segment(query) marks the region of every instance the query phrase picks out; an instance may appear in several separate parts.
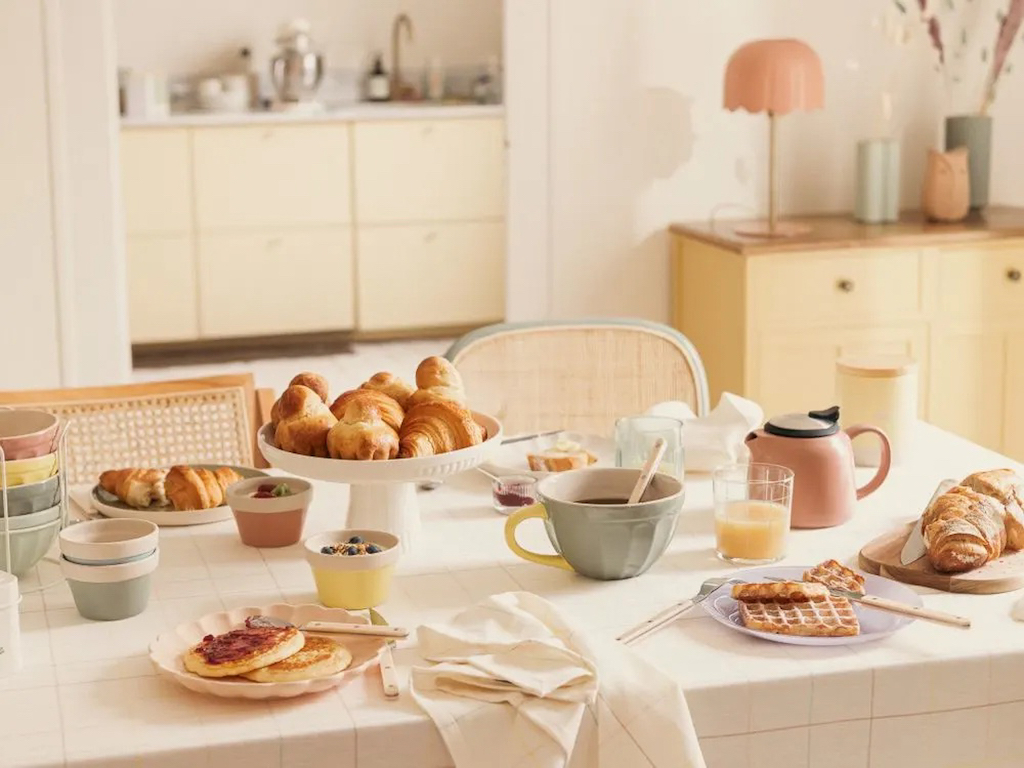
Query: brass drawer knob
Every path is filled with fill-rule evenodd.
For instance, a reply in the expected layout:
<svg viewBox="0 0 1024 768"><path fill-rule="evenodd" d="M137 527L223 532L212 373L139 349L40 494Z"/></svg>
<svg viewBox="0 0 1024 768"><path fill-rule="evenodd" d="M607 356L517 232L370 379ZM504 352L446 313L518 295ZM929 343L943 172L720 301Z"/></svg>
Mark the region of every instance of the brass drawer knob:
<svg viewBox="0 0 1024 768"><path fill-rule="evenodd" d="M1020 270L1016 268L1011 268L1007 270L1006 275L1007 279L1013 282L1020 282L1022 274Z"/></svg>
<svg viewBox="0 0 1024 768"><path fill-rule="evenodd" d="M841 292L849 293L853 291L855 287L855 283L851 280L847 279L841 279L837 282L836 286Z"/></svg>

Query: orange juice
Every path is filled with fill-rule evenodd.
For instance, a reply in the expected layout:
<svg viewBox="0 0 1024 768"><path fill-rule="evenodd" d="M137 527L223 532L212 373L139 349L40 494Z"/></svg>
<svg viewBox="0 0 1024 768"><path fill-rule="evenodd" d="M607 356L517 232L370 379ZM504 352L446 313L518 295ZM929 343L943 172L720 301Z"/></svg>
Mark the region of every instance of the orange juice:
<svg viewBox="0 0 1024 768"><path fill-rule="evenodd" d="M743 500L730 502L717 506L715 516L715 524L717 551L725 558L754 561L768 561L780 559L785 555L787 535L790 527L790 511L787 506L769 501Z"/></svg>

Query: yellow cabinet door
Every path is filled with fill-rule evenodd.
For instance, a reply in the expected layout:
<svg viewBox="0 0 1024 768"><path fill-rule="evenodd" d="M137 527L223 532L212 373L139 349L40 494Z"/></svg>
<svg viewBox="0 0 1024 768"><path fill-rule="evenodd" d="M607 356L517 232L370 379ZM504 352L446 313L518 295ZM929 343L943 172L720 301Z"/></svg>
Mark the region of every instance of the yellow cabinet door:
<svg viewBox="0 0 1024 768"><path fill-rule="evenodd" d="M360 224L403 223L504 218L504 122L496 119L456 119L440 121L398 121L357 123L354 128L356 218Z"/></svg>
<svg viewBox="0 0 1024 768"><path fill-rule="evenodd" d="M120 157L127 232L131 234L188 234L192 228L191 151L188 131L184 129L151 129L131 128L120 132Z"/></svg>
<svg viewBox="0 0 1024 768"><path fill-rule="evenodd" d="M179 341L198 339L198 322L195 262L192 240L189 236L150 236L132 235L127 238L127 266L130 338L133 343Z"/></svg>
<svg viewBox="0 0 1024 768"><path fill-rule="evenodd" d="M201 128L194 131L194 170L198 227L203 230L351 223L348 126L341 124Z"/></svg>
<svg viewBox="0 0 1024 768"><path fill-rule="evenodd" d="M363 331L463 325L501 320L504 316L504 226L499 223L461 223L429 226L361 227L358 232L358 328Z"/></svg>
<svg viewBox="0 0 1024 768"><path fill-rule="evenodd" d="M938 256L938 310L943 318L966 322L1004 322L1024 318L1024 240L1015 240L997 244L967 248L943 250Z"/></svg>
<svg viewBox="0 0 1024 768"><path fill-rule="evenodd" d="M1013 393L1006 390L1008 380L1006 334L990 327L965 325L939 327L932 331L931 377L929 417L934 424L993 450L1002 450L1004 403L1012 398Z"/></svg>
<svg viewBox="0 0 1024 768"><path fill-rule="evenodd" d="M198 240L200 315L201 336L209 338L346 330L354 327L351 229L344 227L303 230L263 230L234 234L201 234Z"/></svg>
<svg viewBox="0 0 1024 768"><path fill-rule="evenodd" d="M1017 461L1024 461L1024 328L1008 332L1006 339L1006 372L1004 389L1005 399L1005 408L1003 442L1003 452Z"/></svg>
<svg viewBox="0 0 1024 768"><path fill-rule="evenodd" d="M766 417L789 412L802 412L826 408L836 403L836 361L841 357L851 355L882 354L908 355L918 361L921 370L927 370L927 334L924 325L878 328L832 329L770 333L763 335L755 346L755 354L752 397L764 408ZM920 412L924 413L924 395L927 382L921 381Z"/></svg>

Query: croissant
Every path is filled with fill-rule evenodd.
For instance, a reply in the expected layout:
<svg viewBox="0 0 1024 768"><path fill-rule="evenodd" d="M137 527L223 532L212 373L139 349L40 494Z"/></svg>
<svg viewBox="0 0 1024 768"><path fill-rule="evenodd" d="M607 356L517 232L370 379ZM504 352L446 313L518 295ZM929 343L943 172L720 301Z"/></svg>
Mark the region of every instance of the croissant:
<svg viewBox="0 0 1024 768"><path fill-rule="evenodd" d="M962 486L957 486L933 501L922 517L921 528L929 560L936 571L945 572L964 572L980 566L1000 556L1006 544L1005 509L991 497Z"/></svg>
<svg viewBox="0 0 1024 768"><path fill-rule="evenodd" d="M469 410L456 403L443 400L433 400L414 406L407 412L399 434L399 458L421 457L441 454L479 444L483 439L483 430L473 419Z"/></svg>
<svg viewBox="0 0 1024 768"><path fill-rule="evenodd" d="M326 405L328 397L328 385L326 379L322 376L318 374L307 372L302 372L293 377L289 383L289 387L297 385L305 386L315 392ZM272 424L276 427L280 420L280 411L281 397L273 404L270 415Z"/></svg>
<svg viewBox="0 0 1024 768"><path fill-rule="evenodd" d="M397 433L404 418L404 411L395 399L380 391L362 389L348 390L338 397L330 407L331 412L339 421L343 418L350 404L358 400L367 405L377 408L379 417Z"/></svg>
<svg viewBox="0 0 1024 768"><path fill-rule="evenodd" d="M403 409L407 408L407 403L415 388L400 378L388 372L378 372L360 386L360 389L380 391L394 399Z"/></svg>
<svg viewBox="0 0 1024 768"><path fill-rule="evenodd" d="M176 464L168 471L165 483L168 498L175 509L181 511L207 509L221 506L225 499L224 492L228 486L243 479L239 474L229 467L221 467L215 470Z"/></svg>
<svg viewBox="0 0 1024 768"><path fill-rule="evenodd" d="M330 430L327 436L327 445L330 456L337 459L364 460L384 460L393 458L397 455L399 447L398 434L384 419L378 406L366 398L355 398L350 401L340 419Z"/></svg>
<svg viewBox="0 0 1024 768"><path fill-rule="evenodd" d="M280 418L275 431L275 443L283 450L308 456L327 457L326 439L328 431L337 423L337 419L316 392L303 385L292 385L281 395L279 414Z"/></svg>
<svg viewBox="0 0 1024 768"><path fill-rule="evenodd" d="M423 360L417 368L415 377L418 389L409 397L407 408L412 408L425 402L438 400L449 401L462 405L466 405L466 397L461 376L455 367L447 359L433 355Z"/></svg>
<svg viewBox="0 0 1024 768"><path fill-rule="evenodd" d="M165 484L166 471L157 469L126 468L117 470L109 470L102 473L98 481L102 488L130 506L138 508L147 508L154 504L162 505L167 503Z"/></svg>
<svg viewBox="0 0 1024 768"><path fill-rule="evenodd" d="M961 485L992 498L1002 504L1005 510L1006 548L1016 550L1024 549L1024 480L1010 469L998 469L973 474L962 480Z"/></svg>

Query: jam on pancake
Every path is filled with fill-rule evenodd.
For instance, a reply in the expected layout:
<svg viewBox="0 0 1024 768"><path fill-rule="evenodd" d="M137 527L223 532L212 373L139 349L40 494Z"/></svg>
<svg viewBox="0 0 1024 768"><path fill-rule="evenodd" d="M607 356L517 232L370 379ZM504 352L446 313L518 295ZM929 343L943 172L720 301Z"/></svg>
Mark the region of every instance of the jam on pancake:
<svg viewBox="0 0 1024 768"><path fill-rule="evenodd" d="M249 658L254 654L275 645L297 631L290 627L247 627L233 630L219 636L207 635L195 650L209 665L222 664Z"/></svg>

